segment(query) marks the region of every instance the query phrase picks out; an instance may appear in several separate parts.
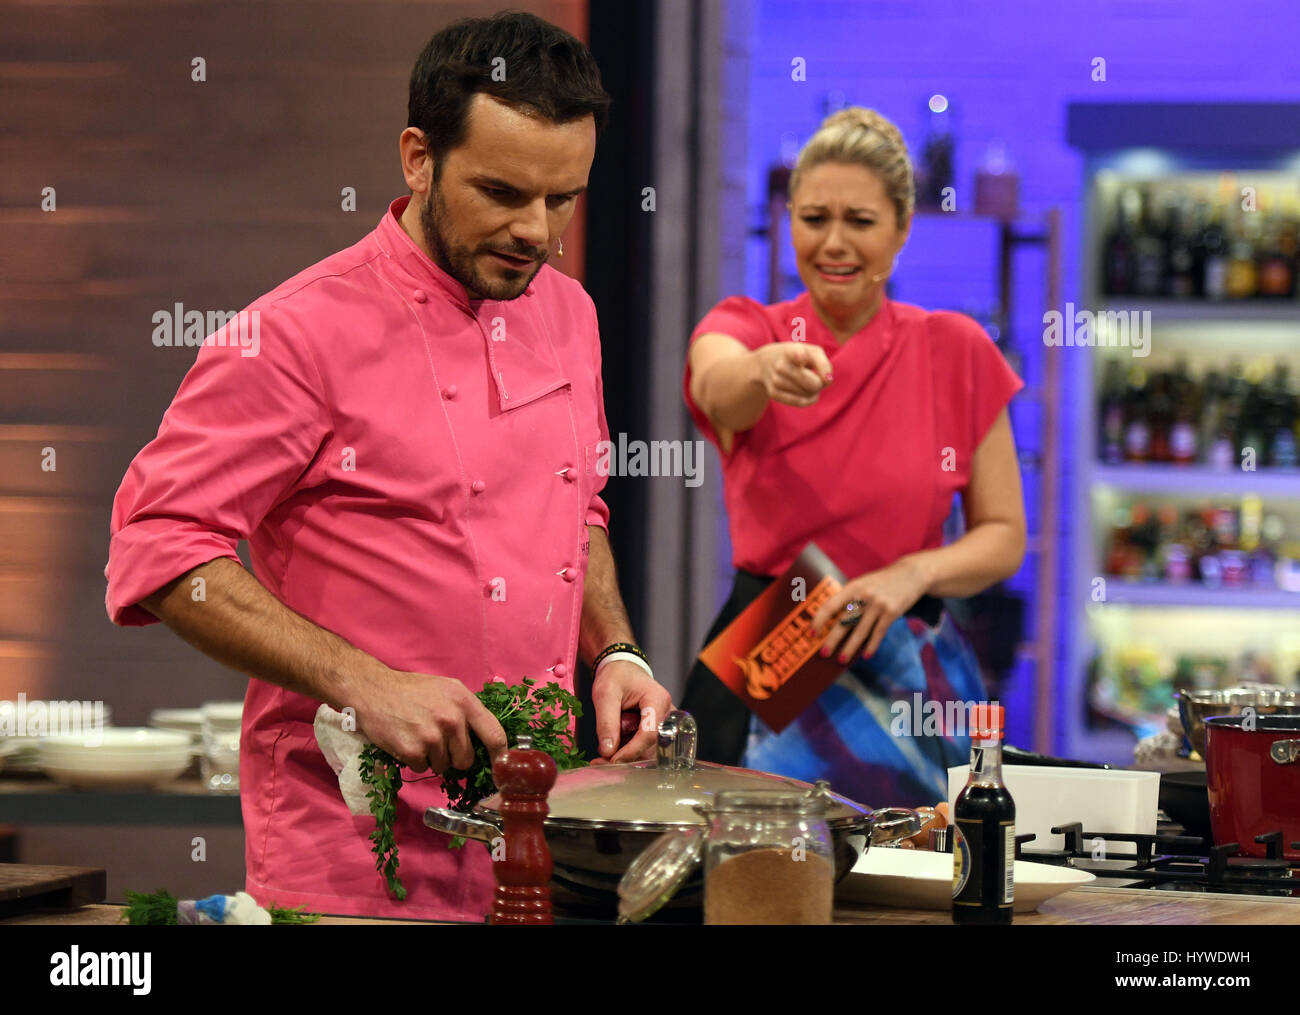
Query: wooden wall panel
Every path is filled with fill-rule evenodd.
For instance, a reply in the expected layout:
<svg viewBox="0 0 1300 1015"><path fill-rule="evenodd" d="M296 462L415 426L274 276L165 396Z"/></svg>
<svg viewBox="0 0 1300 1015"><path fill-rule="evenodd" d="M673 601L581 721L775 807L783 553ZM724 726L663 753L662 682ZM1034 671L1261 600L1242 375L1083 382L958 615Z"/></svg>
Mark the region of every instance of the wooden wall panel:
<svg viewBox="0 0 1300 1015"><path fill-rule="evenodd" d="M152 347L152 314L179 301L192 310L238 310L288 277L368 234L392 199L406 193L397 158L397 139L406 122L407 86L412 63L433 32L458 17L489 14L506 5L533 11L583 38L587 0L500 3L403 0L286 0L171 2L4 2L0 35L0 397L0 697L103 698L121 724L145 723L154 706L188 706L241 694L245 679L205 659L163 628L114 628L103 609L111 498L131 458L152 436L196 350ZM558 268L581 277L583 223L574 220ZM59 448L58 471L42 473L39 456L47 445ZM342 187L356 188L357 211L340 209ZM206 60L206 82L192 82L190 60ZM57 211L40 210L45 187L55 187Z"/></svg>

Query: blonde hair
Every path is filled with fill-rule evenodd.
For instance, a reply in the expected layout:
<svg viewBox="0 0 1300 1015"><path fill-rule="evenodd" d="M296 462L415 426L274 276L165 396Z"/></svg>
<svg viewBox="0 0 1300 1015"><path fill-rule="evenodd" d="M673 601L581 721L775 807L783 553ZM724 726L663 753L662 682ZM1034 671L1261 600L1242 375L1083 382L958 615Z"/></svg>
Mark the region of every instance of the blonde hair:
<svg viewBox="0 0 1300 1015"><path fill-rule="evenodd" d="M898 228L903 230L909 224L915 207L915 188L912 164L902 134L894 124L875 110L855 106L842 109L828 116L801 151L790 178L789 193L791 200L804 172L826 162L860 165L879 177L895 209Z"/></svg>

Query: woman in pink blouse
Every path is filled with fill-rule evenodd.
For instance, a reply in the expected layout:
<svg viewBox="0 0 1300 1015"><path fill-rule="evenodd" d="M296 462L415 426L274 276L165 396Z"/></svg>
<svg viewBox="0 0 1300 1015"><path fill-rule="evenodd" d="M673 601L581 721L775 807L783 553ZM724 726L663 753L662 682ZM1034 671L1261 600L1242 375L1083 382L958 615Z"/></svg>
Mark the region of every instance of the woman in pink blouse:
<svg viewBox="0 0 1300 1015"><path fill-rule="evenodd" d="M694 330L685 375L685 397L696 423L721 452L736 577L733 593L708 636L709 641L814 541L851 580L819 613L816 623L831 626L822 653L835 654L846 669L816 703L778 735L749 713L701 663L690 674L683 706L701 718L701 756L808 779L827 778L839 792L875 805L929 804L947 797L945 768L966 762L970 743L963 728L917 736L896 702L985 701L985 691L972 652L937 597L969 597L1016 572L1024 555L1025 524L1019 471L1006 405L1022 384L981 327L967 316L892 302L883 289L910 231L915 198L911 164L899 130L874 111L853 107L830 116L803 150L790 181L791 235L804 292L791 301L765 306L742 296L722 300ZM967 532L944 547L943 527L956 493L962 496ZM855 628L830 622L861 616Z"/></svg>

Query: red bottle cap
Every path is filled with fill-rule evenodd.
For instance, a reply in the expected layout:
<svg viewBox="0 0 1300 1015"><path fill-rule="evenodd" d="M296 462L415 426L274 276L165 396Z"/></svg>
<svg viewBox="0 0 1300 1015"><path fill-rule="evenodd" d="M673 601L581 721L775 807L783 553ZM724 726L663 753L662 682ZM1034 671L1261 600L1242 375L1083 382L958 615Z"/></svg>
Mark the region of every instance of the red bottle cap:
<svg viewBox="0 0 1300 1015"><path fill-rule="evenodd" d="M970 709L969 724L971 737L977 739L1002 739L1004 734L1005 710L1003 706L986 704L975 704Z"/></svg>

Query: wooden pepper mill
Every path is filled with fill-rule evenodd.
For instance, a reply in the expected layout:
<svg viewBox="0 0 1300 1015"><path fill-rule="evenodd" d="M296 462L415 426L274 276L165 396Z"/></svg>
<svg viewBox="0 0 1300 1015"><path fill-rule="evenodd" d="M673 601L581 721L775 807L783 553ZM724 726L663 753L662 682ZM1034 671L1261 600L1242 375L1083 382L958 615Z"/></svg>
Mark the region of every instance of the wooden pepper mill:
<svg viewBox="0 0 1300 1015"><path fill-rule="evenodd" d="M491 852L497 885L489 920L491 924L549 925L553 923L549 887L553 866L544 831L544 822L549 812L547 797L557 778L556 763L546 752L531 749L531 737L521 735L516 748L502 752L493 762L493 779L500 792L504 842L493 842Z"/></svg>

